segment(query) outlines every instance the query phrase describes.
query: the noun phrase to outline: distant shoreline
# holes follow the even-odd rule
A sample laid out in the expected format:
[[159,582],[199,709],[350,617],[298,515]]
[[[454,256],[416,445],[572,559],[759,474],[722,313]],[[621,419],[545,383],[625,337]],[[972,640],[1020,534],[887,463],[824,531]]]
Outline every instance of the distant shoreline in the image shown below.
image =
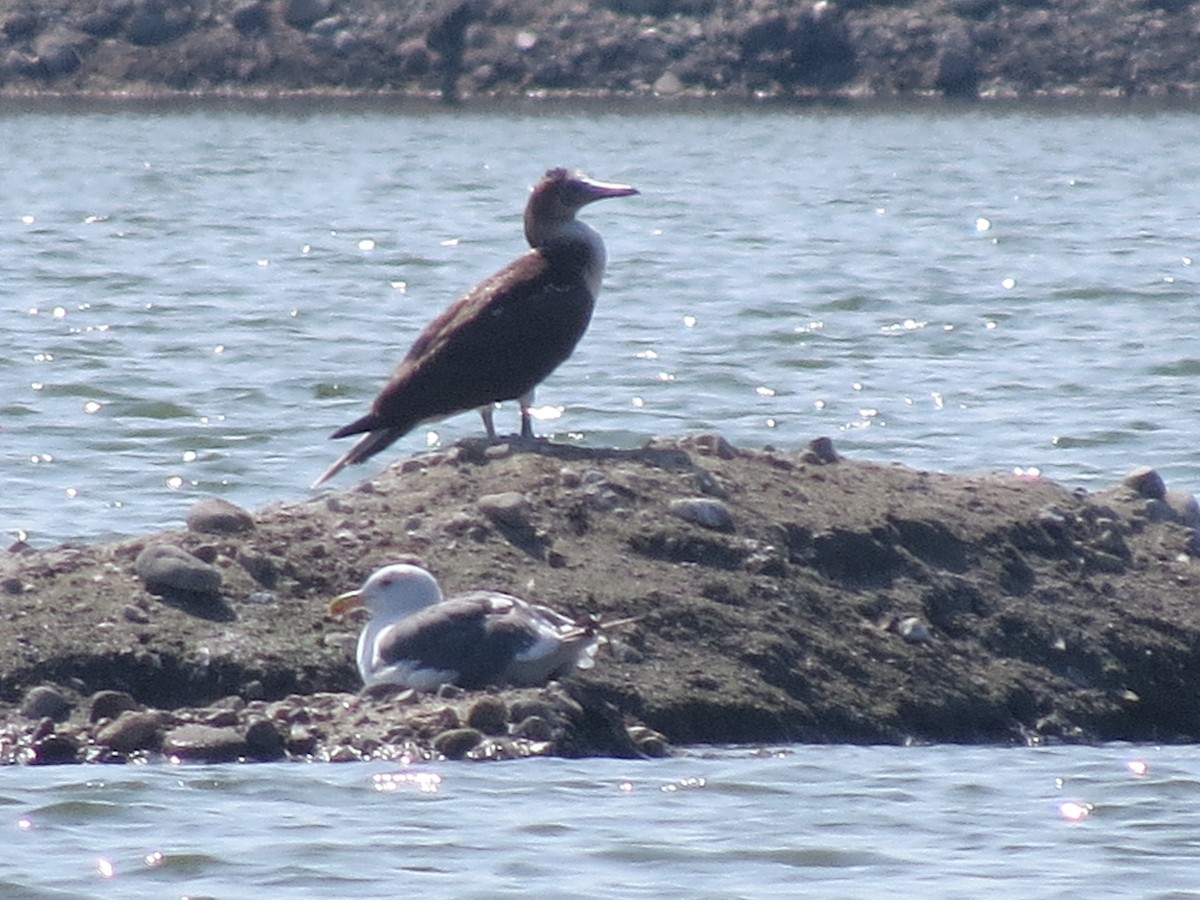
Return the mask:
[[268,109],[299,114],[353,110],[438,113],[506,112],[551,115],[593,109],[622,114],[684,115],[720,111],[802,112],[807,110],[861,112],[914,113],[979,111],[993,113],[1027,112],[1045,115],[1086,113],[1143,115],[1149,112],[1200,112],[1200,96],[1123,96],[1062,94],[1053,96],[980,98],[977,102],[966,103],[934,95],[909,95],[901,97],[769,97],[613,95],[574,93],[534,96],[499,95],[466,97],[456,106],[447,106],[434,95],[383,91],[369,92],[336,90],[183,92],[160,91],[56,92],[14,93],[0,89],[0,115],[29,112],[167,111],[209,108],[252,111]]
[[692,103],[833,102],[895,104],[949,97],[964,102],[1119,102],[1136,97],[1192,104],[1200,93],[1200,59],[1194,51],[1195,5],[1175,1],[1156,8],[1126,0],[1098,4],[1075,0],[1050,5],[992,0],[788,4],[761,0],[602,0],[584,6],[565,0],[420,0],[400,6],[379,0],[218,0],[202,6],[186,0],[99,0],[83,4],[57,0],[0,0],[0,96],[8,103],[26,99],[70,97],[92,102],[196,97],[276,102],[294,97],[461,103],[477,106],[541,100]]

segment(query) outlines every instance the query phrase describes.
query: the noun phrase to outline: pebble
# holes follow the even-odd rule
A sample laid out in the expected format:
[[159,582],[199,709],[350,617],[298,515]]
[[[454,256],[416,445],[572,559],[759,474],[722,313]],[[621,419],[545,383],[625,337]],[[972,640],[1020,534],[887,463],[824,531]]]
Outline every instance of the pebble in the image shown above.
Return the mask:
[[56,734],[51,734],[34,744],[34,757],[29,761],[29,765],[49,765],[79,763],[79,745],[75,740],[67,736]]
[[44,716],[30,732],[30,740],[36,742],[54,733],[56,724],[53,718]]
[[507,458],[513,455],[513,449],[511,444],[507,443],[501,443],[487,447],[484,451],[484,457],[489,460],[498,460]]
[[834,447],[832,439],[825,437],[818,437],[810,441],[806,451],[803,455],[803,462],[817,464],[831,464],[836,463],[841,459]]
[[481,743],[483,739],[483,734],[475,728],[466,727],[446,730],[437,735],[432,742],[434,750],[446,758],[453,760],[462,759],[469,752]]
[[125,710],[114,720],[100,730],[96,736],[96,742],[119,753],[130,753],[140,750],[157,750],[163,743],[163,730],[159,713],[152,711]]
[[468,726],[488,735],[498,735],[506,733],[509,714],[508,708],[504,701],[495,696],[485,695],[477,700],[470,708],[467,714],[466,722]]
[[933,638],[929,629],[918,617],[907,617],[896,622],[893,630],[905,640],[911,643],[927,643]]
[[676,94],[682,91],[684,87],[683,83],[679,77],[674,73],[668,70],[656,79],[653,85],[653,89],[656,94],[665,95],[671,95]]
[[115,719],[125,711],[138,709],[138,704],[131,695],[125,692],[113,690],[103,690],[95,693],[90,697],[89,721],[94,723],[104,719]]
[[363,755],[354,747],[347,745],[339,745],[328,754],[328,761],[333,763],[352,762],[362,761]]
[[1200,528],[1200,505],[1193,494],[1180,491],[1167,491],[1163,499],[1181,523],[1192,528]]
[[477,507],[481,513],[496,524],[517,528],[529,527],[530,504],[523,494],[513,491],[481,496],[477,502]]
[[233,727],[218,727],[196,724],[188,724],[177,727],[166,733],[163,740],[163,754],[183,760],[210,762],[225,762],[237,760],[247,754],[246,740]]
[[122,618],[127,621],[136,624],[149,624],[150,618],[146,610],[132,604],[128,604],[122,610]]
[[237,534],[253,530],[255,526],[252,515],[239,506],[220,498],[204,498],[192,505],[187,514],[186,523],[189,530],[196,532],[215,534]]
[[286,738],[286,748],[289,753],[300,756],[307,756],[313,754],[317,749],[319,742],[317,736],[304,726],[297,724],[290,724]]
[[639,751],[649,757],[656,758],[661,758],[667,755],[669,747],[667,740],[661,733],[642,725],[635,725],[626,729],[631,741],[638,747]]
[[155,593],[174,592],[203,595],[214,595],[220,592],[222,577],[219,570],[178,547],[168,544],[153,544],[144,548],[135,561],[136,573],[148,590]]
[[279,729],[268,719],[259,717],[252,720],[247,726],[244,737],[248,755],[260,760],[279,759],[286,755],[285,738]]
[[553,739],[553,728],[548,720],[539,715],[530,715],[519,722],[513,729],[513,737],[534,741],[549,741]]
[[21,714],[30,719],[42,719],[47,717],[56,721],[62,721],[69,717],[71,710],[71,704],[58,689],[47,685],[43,685],[32,688],[26,693],[20,708]]
[[1123,484],[1133,490],[1141,497],[1153,500],[1163,500],[1167,494],[1165,483],[1160,474],[1152,468],[1147,466],[1139,466],[1131,471],[1123,480]]
[[719,499],[704,497],[681,498],[672,501],[669,506],[671,513],[686,521],[717,531],[730,532],[734,531],[734,521],[727,505]]
[[721,459],[729,460],[736,457],[737,451],[722,435],[714,433],[708,433],[695,436],[688,443],[702,453],[715,456]]
[[531,717],[538,717],[551,721],[555,715],[555,707],[550,703],[540,699],[527,699],[521,698],[513,701],[510,711],[511,720],[521,722]]

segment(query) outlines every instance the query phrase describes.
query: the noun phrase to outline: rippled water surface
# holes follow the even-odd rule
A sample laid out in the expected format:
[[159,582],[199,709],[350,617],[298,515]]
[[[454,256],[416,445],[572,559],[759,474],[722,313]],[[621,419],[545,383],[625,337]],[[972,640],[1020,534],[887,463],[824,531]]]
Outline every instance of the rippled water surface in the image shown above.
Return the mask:
[[[347,108],[202,108],[177,110],[7,111],[0,113],[0,318],[9,349],[0,358],[0,456],[6,489],[0,526],[39,545],[175,526],[198,496],[217,494],[249,508],[308,496],[307,485],[346,447],[326,435],[361,414],[422,325],[452,298],[523,249],[519,215],[529,186],[547,166],[567,163],[641,188],[641,197],[602,202],[585,212],[609,243],[610,269],[594,322],[574,356],[542,386],[540,430],[562,440],[629,446],[655,435],[717,430],[739,445],[793,448],[826,433],[851,455],[955,472],[1035,467],[1070,486],[1105,487],[1138,463],[1158,466],[1171,486],[1192,491],[1200,480],[1194,395],[1200,365],[1196,295],[1200,177],[1195,115],[1174,111],[925,110],[893,112],[807,108],[662,113],[520,108],[503,112]],[[382,457],[334,482],[344,487],[396,457],[480,431],[477,416],[463,415],[409,436]],[[516,427],[513,408],[498,414],[502,428]]]
[[[421,326],[450,299],[522,250],[519,215],[528,187],[548,165],[568,164],[641,187],[641,197],[598,204],[585,214],[609,242],[610,269],[596,317],[577,353],[540,390],[541,430],[560,440],[629,447],[653,435],[718,430],[738,445],[795,448],[825,433],[847,454],[954,472],[1036,468],[1067,485],[1102,488],[1140,462],[1158,466],[1172,487],[1193,491],[1200,480],[1194,394],[1200,363],[1196,296],[1200,178],[1195,115],[1169,111],[926,110],[890,112],[809,108],[664,112],[208,108],[0,111],[0,317],[8,348],[0,357],[0,528],[40,545],[176,526],[195,498],[216,493],[249,508],[308,496],[306,485],[344,448],[325,436],[362,412]],[[492,764],[7,769],[0,773],[0,897],[863,897],[905,892],[914,897],[1195,896],[1200,862],[1198,768],[1193,749],[795,748],[762,754],[738,750],[657,762],[553,761]],[[372,466],[480,430],[467,414],[411,435]]]
[[262,897],[680,897],[713,898],[797,897],[855,898],[906,894],[924,898],[1005,897],[1194,897],[1200,865],[1200,767],[1191,748],[1112,747],[1026,749],[797,747],[768,751],[733,750],[658,762],[540,760],[505,764],[452,763],[389,767],[383,764],[17,769],[0,772],[0,814],[8,844],[0,860],[0,896],[25,898]]

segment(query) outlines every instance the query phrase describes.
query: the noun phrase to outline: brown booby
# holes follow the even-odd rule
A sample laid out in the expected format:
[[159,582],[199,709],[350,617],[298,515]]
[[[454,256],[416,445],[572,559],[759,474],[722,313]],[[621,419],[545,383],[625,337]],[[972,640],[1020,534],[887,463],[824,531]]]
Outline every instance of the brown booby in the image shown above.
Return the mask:
[[428,324],[377,397],[368,414],[332,433],[332,439],[361,434],[366,435],[316,480],[314,489],[351,464],[362,463],[420,424],[473,408],[480,409],[489,438],[495,437],[491,411],[496,401],[520,400],[522,437],[533,437],[529,411],[535,387],[569,356],[589,324],[607,258],[601,235],[574,216],[582,207],[597,200],[638,194],[631,186],[595,181],[577,171],[557,167],[548,171],[534,188],[524,211],[524,232],[531,249],[468,292]]
[[329,610],[336,615],[364,606],[372,615],[357,640],[357,664],[365,686],[387,683],[429,692],[450,683],[470,690],[491,685],[540,686],[577,668],[592,668],[603,628],[597,621],[580,624],[542,605],[534,605],[508,594],[477,590],[446,599],[432,574],[415,565],[394,564],[375,571],[359,589],[339,595],[330,602]]

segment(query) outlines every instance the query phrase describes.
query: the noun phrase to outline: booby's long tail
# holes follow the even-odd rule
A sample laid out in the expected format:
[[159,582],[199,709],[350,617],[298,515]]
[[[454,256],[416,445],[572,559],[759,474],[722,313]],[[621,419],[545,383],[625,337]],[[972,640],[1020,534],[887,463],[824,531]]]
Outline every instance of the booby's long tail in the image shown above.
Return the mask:
[[322,474],[312,485],[312,489],[316,489],[339,473],[348,465],[361,463],[398,440],[408,430],[401,428],[385,428],[369,432]]

